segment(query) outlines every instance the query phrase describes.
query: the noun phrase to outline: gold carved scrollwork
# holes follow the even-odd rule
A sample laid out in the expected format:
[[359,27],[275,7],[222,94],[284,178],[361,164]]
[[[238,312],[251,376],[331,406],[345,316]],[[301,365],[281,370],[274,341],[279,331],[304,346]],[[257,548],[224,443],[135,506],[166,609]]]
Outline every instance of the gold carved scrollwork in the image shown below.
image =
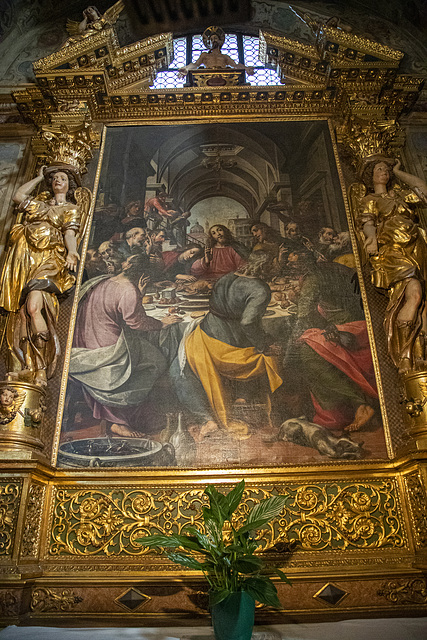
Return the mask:
[[41,485],[32,484],[29,491],[29,495],[26,512],[25,522],[25,526],[22,539],[21,555],[24,557],[36,557],[39,545],[43,510],[45,491],[45,487]]
[[[293,540],[304,550],[317,551],[332,549],[342,550],[351,549],[403,548],[406,543],[402,522],[398,515],[399,509],[395,485],[392,481],[384,480],[372,483],[335,483],[315,485],[251,488],[244,493],[243,500],[235,515],[234,524],[238,526],[243,523],[250,508],[261,500],[279,493],[287,496],[287,503],[280,517],[256,533],[260,551],[268,550],[278,544]],[[68,488],[57,492],[55,503],[51,542],[49,552],[50,556],[99,556],[138,555],[150,552],[135,540],[145,535],[159,533],[185,533],[186,527],[195,525],[201,527],[200,508],[207,501],[201,490],[195,489],[178,492],[172,489],[156,491],[113,489],[101,491],[94,489],[83,490]]]
[[368,121],[355,117],[349,117],[344,123],[336,128],[338,142],[345,147],[349,154],[353,165],[356,170],[359,170],[361,161],[366,158],[375,154],[382,154],[389,157],[394,157],[396,154],[396,147],[402,146],[403,138],[402,140],[403,132],[398,123],[394,119],[381,121],[375,120]]
[[425,578],[415,578],[414,579],[404,580],[390,580],[384,583],[378,593],[378,595],[383,596],[390,602],[397,605],[410,604],[416,604],[425,605],[427,602],[427,583]]
[[2,591],[0,594],[0,616],[5,617],[9,617],[17,615],[18,599],[15,594],[11,591]]
[[286,507],[285,517],[279,520],[279,525],[286,538],[290,540],[295,539],[299,541],[303,549],[312,550],[338,549],[342,550],[349,549],[399,548],[405,545],[403,530],[396,514],[395,484],[390,481],[384,481],[378,484],[357,483],[344,486],[337,484],[332,484],[325,486],[308,485],[295,489],[285,488],[290,497]]
[[14,481],[12,482],[2,482],[0,485],[0,556],[6,556],[11,554],[13,546],[15,532],[19,508],[22,484],[20,481]]
[[416,472],[405,477],[405,480],[409,501],[413,524],[413,530],[417,547],[419,548],[427,546],[427,514],[426,491],[419,474]]
[[67,612],[72,611],[77,604],[83,601],[82,597],[78,596],[70,589],[65,589],[59,592],[52,589],[42,588],[37,588],[32,592],[30,606],[31,611],[40,613],[51,612]]

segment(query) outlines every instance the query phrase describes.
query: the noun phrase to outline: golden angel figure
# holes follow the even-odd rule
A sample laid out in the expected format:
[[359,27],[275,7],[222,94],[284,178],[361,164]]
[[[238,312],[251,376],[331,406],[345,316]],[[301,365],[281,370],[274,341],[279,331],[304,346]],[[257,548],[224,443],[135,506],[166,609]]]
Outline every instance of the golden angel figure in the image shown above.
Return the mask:
[[88,6],[83,12],[83,20],[79,22],[68,19],[66,28],[70,36],[64,46],[77,42],[83,38],[93,35],[95,33],[112,26],[116,22],[118,17],[124,8],[124,4],[123,0],[119,0],[102,15],[95,6]]
[[[357,227],[361,233],[372,268],[371,277],[373,285],[387,293],[389,301],[384,322],[390,356],[401,373],[426,368],[425,336],[427,327],[426,315],[427,249],[427,233],[417,223],[417,205],[427,204],[427,184],[419,178],[401,170],[400,161],[375,154],[365,159],[361,174],[362,185],[353,185],[350,191]],[[404,186],[397,184],[397,178]]]
[[[58,297],[73,288],[79,258],[77,247],[86,226],[92,196],[89,189],[78,187],[80,176],[73,166],[58,162],[55,166],[42,167],[37,177],[20,187],[13,198],[23,219],[13,226],[10,233],[9,246],[1,276],[0,306],[10,313],[7,325],[7,339],[11,362],[9,377],[25,378],[43,386],[53,374],[60,349],[56,329],[58,314]],[[34,198],[29,195],[44,178],[49,190]]]

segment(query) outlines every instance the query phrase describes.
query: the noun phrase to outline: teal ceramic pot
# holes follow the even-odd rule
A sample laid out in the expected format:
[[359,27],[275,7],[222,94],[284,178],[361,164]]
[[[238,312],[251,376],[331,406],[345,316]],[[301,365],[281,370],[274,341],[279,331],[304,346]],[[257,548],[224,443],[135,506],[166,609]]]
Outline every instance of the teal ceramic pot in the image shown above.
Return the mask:
[[213,606],[211,611],[212,615],[212,622],[216,640],[251,640],[252,633],[254,622],[255,602],[252,597],[243,591],[234,593],[218,604]]

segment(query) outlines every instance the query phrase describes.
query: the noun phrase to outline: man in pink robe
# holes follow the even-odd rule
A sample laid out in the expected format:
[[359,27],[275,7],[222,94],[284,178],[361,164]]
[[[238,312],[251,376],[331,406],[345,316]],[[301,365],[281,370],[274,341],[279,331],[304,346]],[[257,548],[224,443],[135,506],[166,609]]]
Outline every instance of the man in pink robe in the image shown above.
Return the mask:
[[70,376],[82,385],[85,397],[92,410],[94,418],[107,421],[113,434],[128,437],[138,437],[145,428],[144,402],[156,381],[166,370],[166,361],[155,343],[155,333],[165,325],[175,323],[178,319],[172,316],[163,322],[147,316],[142,305],[142,296],[148,280],[143,271],[148,265],[147,256],[132,255],[123,262],[121,273],[112,277],[104,275],[88,281],[82,286],[70,362]]
[[194,262],[191,268],[191,274],[200,279],[213,280],[217,280],[228,273],[236,271],[246,263],[246,258],[249,252],[243,245],[235,240],[228,228],[223,225],[215,225],[210,228],[208,242],[204,257]]

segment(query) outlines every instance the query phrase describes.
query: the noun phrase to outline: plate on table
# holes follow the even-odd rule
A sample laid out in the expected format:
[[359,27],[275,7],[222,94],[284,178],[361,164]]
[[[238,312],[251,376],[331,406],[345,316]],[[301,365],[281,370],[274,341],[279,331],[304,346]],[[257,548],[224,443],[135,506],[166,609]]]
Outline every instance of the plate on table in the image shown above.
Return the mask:
[[209,308],[209,301],[189,300],[187,301],[183,301],[180,305],[180,309],[185,310],[191,311],[196,310],[208,310]]
[[210,298],[205,295],[207,294],[190,294],[180,293],[180,297],[186,300],[190,301],[194,300],[201,301],[208,303]]
[[181,307],[181,303],[180,301],[175,299],[175,300],[168,301],[164,303],[157,303],[156,302],[155,307],[159,308],[166,309],[166,310],[171,307]]
[[156,305],[151,303],[147,303],[149,304],[143,304],[144,310],[147,311],[155,310],[156,309]]

